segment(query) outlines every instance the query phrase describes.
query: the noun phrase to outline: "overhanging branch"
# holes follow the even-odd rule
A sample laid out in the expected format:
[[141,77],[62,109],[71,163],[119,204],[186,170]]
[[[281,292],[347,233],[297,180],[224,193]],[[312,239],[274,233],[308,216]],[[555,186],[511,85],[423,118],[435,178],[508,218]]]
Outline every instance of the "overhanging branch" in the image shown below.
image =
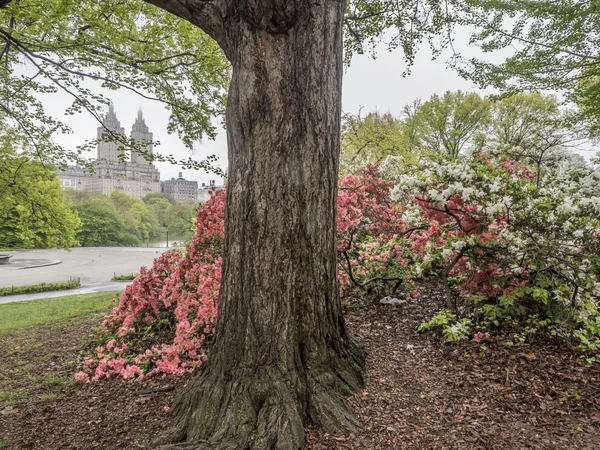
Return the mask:
[[227,54],[228,40],[227,41],[228,29],[226,23],[228,12],[231,7],[231,0],[143,0],[188,21],[201,29],[215,40]]

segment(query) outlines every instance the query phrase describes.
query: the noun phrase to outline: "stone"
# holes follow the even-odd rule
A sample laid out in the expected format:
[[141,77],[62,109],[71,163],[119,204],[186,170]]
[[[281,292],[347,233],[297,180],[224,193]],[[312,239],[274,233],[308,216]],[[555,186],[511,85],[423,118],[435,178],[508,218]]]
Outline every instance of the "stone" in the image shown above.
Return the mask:
[[7,264],[9,263],[9,259],[12,258],[12,255],[8,254],[0,254],[0,264]]
[[380,304],[387,305],[402,305],[408,302],[404,299],[400,299],[389,296],[382,298],[379,302]]

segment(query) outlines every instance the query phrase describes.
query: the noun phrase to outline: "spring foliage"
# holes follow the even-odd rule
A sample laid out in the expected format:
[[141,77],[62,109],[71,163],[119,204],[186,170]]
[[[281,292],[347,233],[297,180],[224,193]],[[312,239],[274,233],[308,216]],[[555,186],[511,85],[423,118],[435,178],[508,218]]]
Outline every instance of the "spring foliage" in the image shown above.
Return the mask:
[[[420,327],[423,332],[440,327],[447,340],[454,341],[471,336],[477,339],[493,328],[509,324],[527,324],[552,335],[575,339],[583,352],[594,354],[600,343],[600,219],[600,171],[565,153],[559,165],[546,168],[540,183],[536,172],[515,161],[482,153],[442,163],[434,162],[416,176],[401,174],[396,165],[398,159],[388,158],[381,166],[367,165],[359,175],[346,175],[339,180],[337,225],[338,229],[339,282],[342,295],[357,288],[368,294],[402,296],[409,302],[419,298],[414,282],[426,278],[438,278],[447,288],[448,308]],[[207,359],[206,349],[216,318],[224,228],[224,192],[219,192],[197,213],[195,239],[182,251],[174,249],[159,256],[150,269],[143,268],[133,284],[125,289],[115,310],[105,321],[105,344],[98,347],[95,357],[86,360],[76,379],[84,382],[118,374],[127,379],[156,374],[181,374],[194,370]],[[457,286],[465,305],[458,309],[450,286]]]
[[11,130],[3,130],[0,140],[0,248],[46,248],[51,247],[68,248],[77,244],[76,235],[81,225],[78,216],[69,208],[54,169],[43,164],[37,157],[36,153],[19,142],[23,137],[12,133]]

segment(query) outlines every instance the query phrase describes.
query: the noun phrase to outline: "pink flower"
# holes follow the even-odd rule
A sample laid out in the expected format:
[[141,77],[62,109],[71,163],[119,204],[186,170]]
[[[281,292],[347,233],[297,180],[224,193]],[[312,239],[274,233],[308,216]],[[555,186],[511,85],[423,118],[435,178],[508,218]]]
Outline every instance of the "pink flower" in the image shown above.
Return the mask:
[[89,375],[86,373],[82,371],[81,371],[75,374],[75,381],[79,383],[89,383],[90,381]]
[[480,332],[476,332],[473,338],[473,342],[480,343],[484,341],[490,337],[490,336],[489,332],[484,333]]

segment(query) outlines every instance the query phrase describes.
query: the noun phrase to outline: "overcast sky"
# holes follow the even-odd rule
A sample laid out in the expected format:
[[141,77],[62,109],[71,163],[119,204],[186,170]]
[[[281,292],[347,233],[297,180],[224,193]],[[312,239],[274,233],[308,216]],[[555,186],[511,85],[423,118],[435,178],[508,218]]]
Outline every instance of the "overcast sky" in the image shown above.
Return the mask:
[[[371,111],[389,112],[398,115],[404,105],[419,97],[425,100],[435,93],[441,94],[448,90],[476,90],[474,86],[447,68],[444,61],[448,58],[449,52],[433,62],[427,47],[419,52],[411,75],[405,78],[401,76],[405,66],[400,51],[389,52],[383,47],[374,61],[370,56],[355,56],[350,67],[346,71],[343,82],[343,112],[356,114],[361,107],[363,115]],[[179,158],[187,158],[190,154],[176,135],[169,135],[166,131],[168,112],[161,103],[146,100],[128,91],[118,91],[110,94],[114,104],[117,116],[125,130],[129,135],[139,107],[143,110],[145,121],[154,135],[154,139],[160,141],[157,151],[166,154],[172,153]],[[58,141],[65,146],[73,148],[88,139],[95,138],[98,125],[94,118],[86,114],[75,116],[64,116],[64,110],[69,100],[59,93],[44,103],[49,112],[61,118],[74,129],[74,134],[56,137]],[[200,159],[212,154],[219,156],[222,168],[226,167],[226,142],[224,130],[220,129],[218,137],[214,141],[207,139],[197,145],[193,153],[195,158]],[[166,180],[176,176],[181,169],[167,163],[155,163],[161,174],[161,179]],[[189,170],[183,172],[183,178],[204,182],[217,177],[199,171]],[[465,45],[458,42],[454,47],[464,53],[473,53]],[[97,157],[94,151],[91,157]]]

